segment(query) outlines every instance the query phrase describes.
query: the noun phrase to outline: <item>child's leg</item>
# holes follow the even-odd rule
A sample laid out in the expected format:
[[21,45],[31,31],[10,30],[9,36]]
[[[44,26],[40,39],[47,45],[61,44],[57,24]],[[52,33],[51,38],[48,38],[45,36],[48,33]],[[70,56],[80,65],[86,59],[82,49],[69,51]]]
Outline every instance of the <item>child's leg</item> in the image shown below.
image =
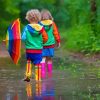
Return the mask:
[[32,68],[31,70],[32,65],[30,60],[27,60],[26,69],[25,77],[26,75],[26,77],[25,81],[30,81],[30,77],[32,76]]
[[41,77],[44,78],[46,77],[46,61],[45,63],[46,57],[43,57],[41,62],[42,72],[41,73]]
[[41,64],[36,64],[35,67],[35,80],[37,81],[41,81]]
[[53,67],[52,63],[52,59],[53,58],[49,57],[47,59],[47,65],[48,73],[48,77],[52,77],[52,67]]
[[32,65],[30,60],[27,61],[26,70],[26,77],[29,77],[29,79],[32,75]]

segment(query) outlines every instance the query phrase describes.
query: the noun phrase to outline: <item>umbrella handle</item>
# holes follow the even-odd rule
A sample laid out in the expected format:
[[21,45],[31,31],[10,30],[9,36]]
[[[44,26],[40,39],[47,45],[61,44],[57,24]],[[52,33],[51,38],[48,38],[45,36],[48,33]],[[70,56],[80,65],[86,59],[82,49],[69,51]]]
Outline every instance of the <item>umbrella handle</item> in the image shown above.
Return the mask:
[[1,41],[6,42],[6,40],[3,40]]
[[6,44],[6,40],[2,40],[3,43]]

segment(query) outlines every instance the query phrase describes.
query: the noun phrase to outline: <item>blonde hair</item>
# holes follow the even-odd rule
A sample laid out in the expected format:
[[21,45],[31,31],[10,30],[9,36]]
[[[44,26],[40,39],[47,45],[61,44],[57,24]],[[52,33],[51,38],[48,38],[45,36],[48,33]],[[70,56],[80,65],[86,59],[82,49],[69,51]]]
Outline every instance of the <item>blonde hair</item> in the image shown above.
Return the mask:
[[44,9],[41,11],[41,20],[50,20],[48,19],[53,20],[53,18],[50,12],[48,11],[50,10]]
[[29,21],[37,21],[37,22],[41,20],[41,14],[38,9],[33,9],[29,10],[26,14],[26,17],[25,18]]

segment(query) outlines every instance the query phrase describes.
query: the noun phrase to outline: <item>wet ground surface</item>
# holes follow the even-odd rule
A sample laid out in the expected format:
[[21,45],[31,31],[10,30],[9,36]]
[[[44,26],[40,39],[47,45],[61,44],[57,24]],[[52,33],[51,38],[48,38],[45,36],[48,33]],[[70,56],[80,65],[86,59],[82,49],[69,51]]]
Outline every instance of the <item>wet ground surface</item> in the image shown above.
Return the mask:
[[0,45],[0,57],[8,57],[9,55],[6,48],[6,45],[2,42]]
[[99,72],[100,70],[94,69],[88,69],[88,71],[85,69],[78,70],[78,72],[77,73],[72,72],[68,69],[69,70],[58,70],[58,69],[53,71],[53,77],[51,78],[47,78],[45,79],[41,82],[35,82],[34,77],[30,80],[32,81],[28,83],[23,81],[24,73],[25,69],[23,68],[11,68],[1,67],[0,70],[0,100],[100,100],[100,83]]
[[[74,59],[68,56],[69,57],[63,57],[63,59],[57,56],[53,59],[54,64],[53,77],[51,78],[47,78],[40,82],[36,82],[34,79],[34,74],[31,80],[32,81],[28,83],[23,81],[25,69],[25,56],[22,56],[21,60],[20,58],[20,64],[19,64],[16,66],[13,64],[11,59],[6,57],[8,57],[7,51],[3,48],[0,49],[4,52],[2,54],[0,51],[0,55],[3,57],[0,57],[0,100],[100,100],[100,70],[99,63],[98,64],[98,66],[93,66],[96,64],[91,64],[89,65],[85,64],[74,58]],[[99,62],[100,62],[100,60],[99,60],[95,62]],[[34,68],[33,71],[34,73]]]

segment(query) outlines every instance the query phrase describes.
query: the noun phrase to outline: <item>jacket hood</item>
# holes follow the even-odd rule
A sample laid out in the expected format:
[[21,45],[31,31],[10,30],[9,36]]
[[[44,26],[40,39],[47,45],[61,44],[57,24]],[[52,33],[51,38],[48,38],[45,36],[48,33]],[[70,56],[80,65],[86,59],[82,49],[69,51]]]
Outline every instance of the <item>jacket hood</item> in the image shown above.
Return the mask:
[[44,26],[51,26],[53,22],[52,20],[44,20],[39,23],[42,24]]
[[28,31],[33,35],[34,33],[35,35],[40,34],[40,32],[42,29],[44,27],[38,24],[28,24],[27,27]]

